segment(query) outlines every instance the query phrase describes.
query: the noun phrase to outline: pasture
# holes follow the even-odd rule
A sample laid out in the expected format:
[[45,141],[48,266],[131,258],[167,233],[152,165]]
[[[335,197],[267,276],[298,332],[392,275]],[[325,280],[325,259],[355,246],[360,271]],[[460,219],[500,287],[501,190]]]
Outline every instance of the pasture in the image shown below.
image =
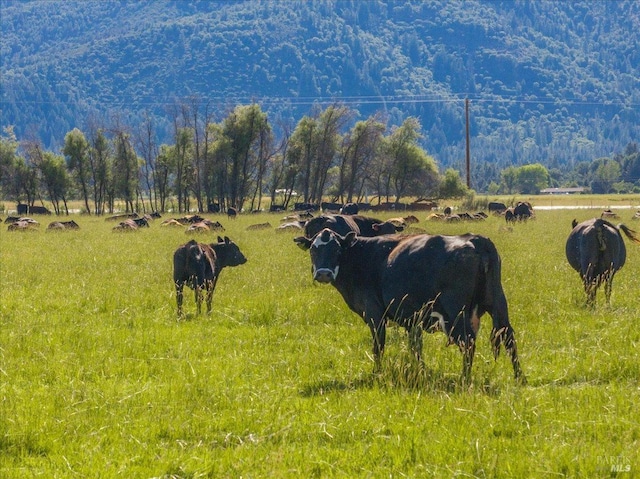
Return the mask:
[[[640,247],[627,242],[627,263],[615,279],[610,307],[599,290],[595,310],[586,309],[580,278],[569,266],[563,253],[572,218],[583,220],[600,214],[600,210],[539,211],[535,220],[513,226],[494,216],[482,222],[449,224],[425,221],[426,213],[419,214],[419,227],[431,233],[460,234],[470,231],[492,238],[502,258],[502,279],[528,385],[517,385],[506,354],[494,361],[489,345],[490,317],[483,317],[470,386],[460,386],[461,354],[455,347],[447,347],[444,334],[424,335],[424,367],[412,362],[405,331],[391,326],[381,372],[373,374],[370,331],[332,287],[312,283],[309,256],[293,244],[294,233],[275,234],[274,230],[246,231],[247,225],[269,222],[276,227],[281,214],[240,215],[234,222],[221,215],[205,215],[220,221],[248,259],[247,264],[223,270],[214,295],[212,315],[196,315],[192,291],[185,292],[185,317],[178,321],[172,277],[172,251],[189,239],[182,229],[162,229],[158,221],[136,233],[116,234],[104,219],[78,215],[79,231],[45,232],[49,218],[41,218],[40,232],[9,233],[3,223],[0,233],[0,478],[124,477],[139,478],[262,477],[640,477]],[[639,231],[640,223],[629,220],[635,210],[622,210],[620,221]]]

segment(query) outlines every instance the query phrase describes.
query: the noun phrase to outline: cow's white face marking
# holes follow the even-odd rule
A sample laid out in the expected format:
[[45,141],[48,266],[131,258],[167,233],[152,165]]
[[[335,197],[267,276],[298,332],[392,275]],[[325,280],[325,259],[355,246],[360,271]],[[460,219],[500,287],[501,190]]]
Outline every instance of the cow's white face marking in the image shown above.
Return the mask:
[[326,229],[319,233],[316,237],[311,245],[312,269],[313,279],[322,283],[327,283],[335,280],[338,274],[339,269],[338,260],[338,256],[341,246],[339,241],[333,233]]
[[[318,234],[312,244],[311,247],[316,247],[316,248],[330,244],[331,242],[335,242],[338,243],[337,239],[332,235],[330,234]],[[329,237],[325,240],[323,240],[323,235]]]
[[316,281],[319,277],[323,277],[327,272],[330,276],[331,281],[335,280],[338,274],[339,270],[339,266],[336,266],[333,270],[328,268],[320,268],[316,269],[315,265],[313,268],[313,277]]

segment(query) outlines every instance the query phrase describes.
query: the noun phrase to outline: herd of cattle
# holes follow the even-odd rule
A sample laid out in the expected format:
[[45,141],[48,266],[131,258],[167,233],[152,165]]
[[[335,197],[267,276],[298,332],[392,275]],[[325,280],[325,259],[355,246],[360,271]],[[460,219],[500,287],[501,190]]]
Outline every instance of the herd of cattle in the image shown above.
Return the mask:
[[[526,381],[519,362],[515,333],[510,323],[507,303],[501,282],[501,260],[493,242],[484,236],[469,234],[456,236],[432,235],[425,233],[398,234],[419,221],[413,214],[384,221],[357,214],[357,210],[316,216],[309,212],[287,217],[277,231],[299,230],[302,234],[293,239],[296,244],[310,253],[313,280],[323,284],[333,284],[350,309],[361,317],[370,329],[373,341],[373,353],[377,369],[384,351],[387,321],[393,321],[406,329],[412,353],[420,360],[423,332],[443,331],[450,343],[458,346],[463,356],[462,380],[468,380],[471,373],[480,318],[488,312],[493,322],[490,339],[496,359],[503,345],[511,361],[516,380]],[[566,256],[570,265],[580,274],[589,305],[594,306],[597,287],[604,284],[606,301],[610,301],[613,277],[626,261],[626,250],[622,233],[633,242],[640,244],[640,235],[623,224],[616,226],[608,221],[614,214],[606,210],[601,217],[578,223],[574,221],[566,243]],[[210,313],[214,290],[222,268],[243,265],[247,260],[236,244],[227,237],[219,237],[216,243],[203,243],[193,239],[175,249],[173,261],[178,316],[182,315],[184,285],[194,290],[198,314],[204,299]],[[221,223],[194,215],[162,221],[162,226],[180,226],[188,233],[225,230]],[[523,221],[535,216],[530,203],[520,203],[511,209],[499,204],[490,204],[490,211],[504,215],[507,221]],[[113,231],[132,231],[145,227],[158,215],[134,215],[109,217],[108,221],[118,221]],[[453,214],[449,209],[428,218],[448,221],[483,220],[487,214]],[[10,217],[5,220],[10,231],[36,229],[37,221],[25,217]],[[79,229],[78,224],[72,221],[49,223],[48,230]],[[271,228],[270,223],[260,223],[247,229]],[[236,217],[236,210],[227,212],[229,220]],[[632,219],[640,219],[639,210]]]

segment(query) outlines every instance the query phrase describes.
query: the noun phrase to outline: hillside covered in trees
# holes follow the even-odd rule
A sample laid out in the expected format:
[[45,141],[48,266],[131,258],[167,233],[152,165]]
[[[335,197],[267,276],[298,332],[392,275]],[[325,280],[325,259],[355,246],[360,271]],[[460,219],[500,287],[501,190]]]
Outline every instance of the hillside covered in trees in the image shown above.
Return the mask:
[[[12,126],[18,140],[40,141],[45,148],[58,152],[65,144],[65,135],[76,127],[86,132],[96,125],[111,131],[137,128],[150,119],[160,143],[176,143],[176,122],[185,104],[207,105],[212,122],[222,122],[238,105],[259,104],[279,138],[311,112],[339,103],[356,112],[360,121],[373,116],[388,125],[401,125],[408,117],[418,118],[421,128],[421,146],[441,167],[464,171],[465,131],[464,99],[470,98],[472,187],[483,192],[502,182],[505,168],[539,163],[567,184],[585,181],[577,172],[593,169],[594,159],[618,156],[637,158],[637,147],[629,146],[640,138],[640,4],[636,1],[383,1],[222,1],[125,2],[45,0],[21,1],[1,0],[1,127]],[[631,168],[625,181],[640,181]]]

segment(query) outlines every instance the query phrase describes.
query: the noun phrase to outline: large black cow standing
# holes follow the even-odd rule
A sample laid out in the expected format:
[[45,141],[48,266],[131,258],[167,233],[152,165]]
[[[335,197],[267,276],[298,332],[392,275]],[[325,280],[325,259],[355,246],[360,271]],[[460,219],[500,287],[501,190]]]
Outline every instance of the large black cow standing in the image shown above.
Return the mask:
[[218,237],[218,243],[208,244],[200,243],[192,240],[181,246],[174,252],[174,281],[176,289],[177,308],[178,316],[182,316],[183,288],[185,284],[195,291],[195,297],[197,308],[197,313],[200,315],[204,289],[206,292],[207,313],[211,312],[213,294],[220,272],[224,267],[244,264],[247,260],[236,244],[227,237],[223,238]]
[[596,297],[597,288],[604,282],[606,301],[609,305],[612,288],[612,284],[615,273],[626,263],[626,248],[620,231],[624,232],[626,236],[636,243],[640,243],[640,238],[637,237],[635,232],[622,224],[617,227],[604,219],[594,218],[578,224],[574,219],[572,223],[573,228],[566,242],[566,256],[569,263],[581,276],[587,297],[587,305],[594,306]]
[[370,238],[357,236],[352,232],[342,236],[326,228],[312,239],[301,237],[294,240],[301,248],[310,250],[313,279],[321,283],[331,283],[340,292],[350,309],[362,317],[371,330],[373,341],[373,352],[377,368],[385,347],[386,321],[391,320],[403,326],[408,332],[412,350],[419,359],[422,346],[421,331],[443,330],[449,339],[449,344],[457,344],[463,354],[463,380],[469,380],[473,360],[480,317],[487,311],[493,318],[491,341],[496,359],[503,343],[510,356],[516,378],[525,381],[519,363],[514,331],[509,321],[507,302],[501,283],[501,261],[493,243],[485,237],[469,234],[462,236],[434,236],[425,234],[412,236],[389,235]]

